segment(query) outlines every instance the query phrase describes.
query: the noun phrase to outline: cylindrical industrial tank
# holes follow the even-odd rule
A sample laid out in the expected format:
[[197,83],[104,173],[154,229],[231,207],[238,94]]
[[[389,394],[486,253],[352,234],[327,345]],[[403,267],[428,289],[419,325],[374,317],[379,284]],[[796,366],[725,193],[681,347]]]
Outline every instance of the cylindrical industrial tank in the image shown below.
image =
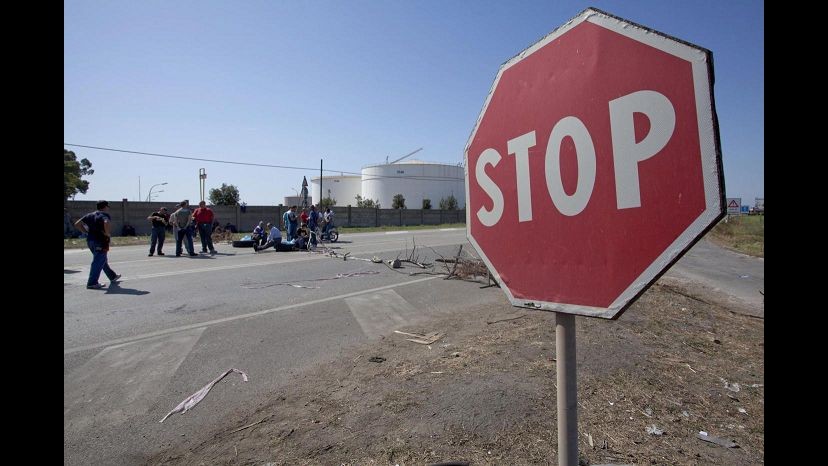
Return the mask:
[[320,195],[320,180],[319,176],[311,178],[311,193],[314,203],[318,203],[320,199],[330,197],[336,201],[336,206],[345,206],[349,205],[356,206],[356,196],[362,193],[361,183],[362,177],[358,175],[343,175],[339,176],[324,176],[322,179],[322,189],[325,195]]
[[404,162],[391,164],[384,164],[367,166],[362,169],[362,198],[380,201],[381,208],[392,208],[393,196],[401,193],[405,199],[405,207],[411,209],[422,209],[422,199],[427,198],[431,200],[432,209],[438,209],[441,198],[446,198],[450,195],[454,196],[457,201],[457,208],[462,210],[465,206],[464,168],[460,165],[450,165],[412,160]]

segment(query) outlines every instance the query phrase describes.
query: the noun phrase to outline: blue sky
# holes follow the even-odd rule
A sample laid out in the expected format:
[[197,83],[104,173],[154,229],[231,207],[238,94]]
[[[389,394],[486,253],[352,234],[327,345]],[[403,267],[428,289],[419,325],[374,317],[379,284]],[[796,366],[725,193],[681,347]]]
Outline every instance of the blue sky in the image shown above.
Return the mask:
[[225,183],[236,185],[247,204],[277,204],[300,187],[302,176],[317,176],[321,158],[326,169],[358,172],[362,166],[396,158],[423,146],[413,158],[455,164],[462,161],[464,147],[500,65],[590,5],[713,51],[716,82],[714,92],[719,120],[727,197],[741,197],[744,204],[753,204],[754,197],[764,197],[764,3],[760,1],[498,1],[348,1],[167,1],[73,0],[64,2],[64,143],[182,156],[315,168],[307,170],[276,169],[171,159],[65,146],[91,161],[96,174],[89,176],[90,190],[76,199],[138,200],[140,178],[142,199],[152,184],[167,182],[157,201],[199,200],[198,169],[207,169],[207,190]]

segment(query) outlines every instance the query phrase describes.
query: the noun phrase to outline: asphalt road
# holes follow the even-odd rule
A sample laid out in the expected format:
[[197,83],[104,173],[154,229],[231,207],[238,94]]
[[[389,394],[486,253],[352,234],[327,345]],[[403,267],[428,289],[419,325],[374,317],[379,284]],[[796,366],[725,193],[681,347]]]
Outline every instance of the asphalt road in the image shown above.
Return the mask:
[[[120,283],[100,291],[84,288],[92,255],[85,249],[64,252],[64,464],[144,464],[149,456],[170,445],[179,444],[208,426],[221,425],[223,416],[257,402],[290,380],[291,375],[317,363],[335,360],[342,349],[391,335],[394,330],[420,325],[426,330],[429,320],[465,306],[509,304],[498,287],[482,288],[476,283],[442,280],[434,276],[400,273],[382,265],[358,260],[335,260],[320,254],[266,251],[255,255],[252,250],[219,245],[217,256],[174,257],[174,244],[168,240],[165,257],[147,257],[147,247],[117,247],[110,252],[110,266],[123,277]],[[724,293],[737,295],[763,281],[764,261],[729,253],[703,240],[667,274],[716,285]],[[444,255],[453,255],[459,244],[471,250],[461,229],[343,235],[335,246],[340,254],[349,251],[352,257],[391,259],[411,248],[413,236],[422,260],[432,261],[435,255],[427,246]],[[175,414],[162,424],[158,421],[182,400],[231,367],[245,371],[250,377],[246,384],[237,373],[215,386],[202,403],[184,415]],[[745,286],[746,274],[754,281]]]
[[[407,272],[420,270],[408,266],[402,274],[380,264],[356,260],[343,261],[304,252],[259,252],[219,244],[217,256],[174,257],[174,244],[166,244],[164,256],[147,257],[148,247],[117,247],[110,252],[110,266],[123,277],[119,284],[98,291],[84,288],[92,255],[86,250],[66,251],[64,255],[64,456],[66,464],[136,464],[163,447],[219,422],[225,414],[271,392],[274,387],[286,383],[292,373],[309,365],[334,359],[342,348],[377,338],[460,307],[504,299],[498,287],[480,289],[480,284],[444,280],[428,275],[410,276]],[[435,255],[427,246],[445,255],[453,255],[460,243],[469,248],[462,229],[344,235],[334,246],[339,253],[350,252],[352,257],[392,259],[416,242],[422,260],[432,261]],[[200,403],[193,412],[174,416],[159,425],[159,420],[179,402],[232,366],[246,372],[251,379],[244,384],[238,374],[231,374],[208,395],[215,403]],[[340,274],[355,274],[341,278],[333,278]]]

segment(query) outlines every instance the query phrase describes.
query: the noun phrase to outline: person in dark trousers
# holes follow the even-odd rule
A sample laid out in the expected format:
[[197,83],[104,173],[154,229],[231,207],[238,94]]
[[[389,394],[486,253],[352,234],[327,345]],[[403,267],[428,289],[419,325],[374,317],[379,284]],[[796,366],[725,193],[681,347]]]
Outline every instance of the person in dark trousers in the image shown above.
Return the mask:
[[182,253],[182,243],[183,241],[189,256],[195,256],[199,255],[194,252],[193,240],[192,212],[189,208],[188,200],[184,200],[179,205],[181,206],[171,216],[172,221],[178,229],[176,232],[176,257],[180,257]]
[[97,210],[87,214],[75,222],[74,226],[78,230],[87,234],[87,244],[93,255],[93,259],[87,283],[87,289],[100,289],[105,286],[98,282],[102,270],[113,284],[122,276],[109,267],[107,254],[110,246],[111,230],[111,218],[108,212],[109,208],[109,201],[101,200],[96,205]]
[[153,212],[147,219],[151,222],[152,226],[150,247],[148,257],[153,256],[156,251],[159,256],[163,256],[165,255],[162,250],[165,239],[167,226],[169,223],[169,216],[166,207],[161,207],[157,212]]
[[311,233],[310,238],[311,244],[316,247],[317,243],[318,225],[320,216],[317,210],[315,205],[311,205],[310,209],[311,209],[309,216],[308,223],[308,227]]
[[217,254],[212,241],[212,235],[214,216],[213,210],[206,206],[206,201],[201,201],[198,208],[193,212],[193,217],[196,224],[201,242],[202,248],[201,252],[205,253],[209,250],[211,255]]

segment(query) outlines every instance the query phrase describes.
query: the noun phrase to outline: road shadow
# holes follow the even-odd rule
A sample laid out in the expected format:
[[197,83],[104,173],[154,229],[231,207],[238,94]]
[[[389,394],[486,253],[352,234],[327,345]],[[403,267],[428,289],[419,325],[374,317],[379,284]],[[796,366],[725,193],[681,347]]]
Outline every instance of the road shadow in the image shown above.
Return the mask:
[[64,269],[64,274],[66,274],[79,273],[80,271],[78,270]]
[[145,295],[150,293],[149,291],[126,288],[121,287],[119,283],[115,282],[114,284],[112,281],[106,289],[106,294],[114,294],[137,295]]

